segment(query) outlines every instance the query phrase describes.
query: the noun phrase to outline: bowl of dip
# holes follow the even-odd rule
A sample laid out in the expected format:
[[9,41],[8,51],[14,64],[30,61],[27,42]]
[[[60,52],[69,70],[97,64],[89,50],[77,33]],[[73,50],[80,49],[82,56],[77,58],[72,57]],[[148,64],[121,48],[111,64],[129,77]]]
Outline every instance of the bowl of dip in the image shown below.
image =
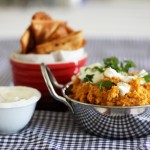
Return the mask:
[[[98,63],[94,64],[81,68],[79,73],[74,77],[73,77],[71,82],[70,82],[64,86],[59,84],[54,77],[51,71],[45,64],[41,64],[41,70],[46,84],[52,96],[57,100],[65,104],[70,110],[73,114],[73,116],[78,124],[82,127],[82,129],[91,134],[94,135],[105,138],[113,138],[122,139],[142,137],[150,134],[150,76],[146,70],[136,71],[129,72],[129,68],[136,66],[131,60],[126,60],[120,63],[116,57],[111,57],[104,60],[104,66]],[[55,91],[54,87],[61,88],[62,90],[63,96],[58,95]]]
[[33,88],[22,86],[12,86],[8,87],[4,86],[1,86],[0,89],[0,134],[10,134],[17,133],[23,129],[27,126],[32,117],[37,103],[41,96],[41,93],[37,90]]

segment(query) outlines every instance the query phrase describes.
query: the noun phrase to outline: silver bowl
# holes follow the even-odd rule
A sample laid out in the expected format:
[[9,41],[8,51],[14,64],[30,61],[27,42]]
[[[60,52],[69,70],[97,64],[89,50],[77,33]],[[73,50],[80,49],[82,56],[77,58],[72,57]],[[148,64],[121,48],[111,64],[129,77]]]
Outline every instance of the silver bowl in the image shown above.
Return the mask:
[[[64,86],[58,83],[53,75],[49,69],[50,68],[47,68],[45,64],[41,64],[41,70],[46,84],[51,95],[57,100],[63,103],[68,106],[68,107],[73,114],[73,115],[77,122],[78,123],[83,127],[83,129],[94,135],[101,137],[112,138],[124,139],[125,138],[132,138],[144,136],[150,134],[150,105],[140,106],[125,107],[111,106],[103,106],[84,103],[78,101],[70,98],[67,96],[71,86],[71,82]],[[54,87],[59,88],[62,90],[63,97],[59,95],[55,92]]]

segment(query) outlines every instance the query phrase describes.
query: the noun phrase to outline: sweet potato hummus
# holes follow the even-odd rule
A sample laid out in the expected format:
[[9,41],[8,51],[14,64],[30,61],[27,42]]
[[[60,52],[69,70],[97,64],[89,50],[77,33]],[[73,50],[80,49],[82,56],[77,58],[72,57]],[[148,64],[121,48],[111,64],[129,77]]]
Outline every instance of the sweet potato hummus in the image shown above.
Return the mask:
[[[121,70],[117,70],[113,65],[106,66],[106,61],[104,66],[103,66],[99,64],[95,64],[87,67],[82,68],[78,74],[74,77],[72,86],[71,91],[69,95],[70,98],[77,100],[81,102],[94,104],[106,106],[134,106],[149,105],[150,103],[150,90],[149,73],[144,70],[139,71],[135,71],[131,73],[128,72],[129,68],[125,71],[125,66],[130,66],[125,64],[123,68]],[[113,57],[107,59],[107,61],[110,59],[115,58]],[[134,67],[133,63],[130,67]],[[119,63],[117,66],[119,66],[120,67]]]

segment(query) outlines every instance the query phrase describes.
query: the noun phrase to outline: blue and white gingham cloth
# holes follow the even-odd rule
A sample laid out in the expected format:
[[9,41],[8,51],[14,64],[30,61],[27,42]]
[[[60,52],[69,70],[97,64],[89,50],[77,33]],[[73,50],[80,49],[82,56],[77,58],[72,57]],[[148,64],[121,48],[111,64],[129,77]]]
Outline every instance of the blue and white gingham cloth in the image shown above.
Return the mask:
[[106,139],[90,135],[81,128],[78,125],[74,120],[69,112],[62,112],[42,111],[36,111],[31,121],[26,129],[25,129],[21,132],[17,134],[9,135],[0,135],[0,149],[13,150],[19,149],[18,150],[24,149],[31,150],[31,149],[40,150],[52,149],[55,150],[69,150],[67,149],[75,150],[90,149],[109,150],[107,149],[114,150],[146,150],[150,149],[150,137],[146,137],[135,139],[122,140]]
[[[60,112],[48,111],[36,110],[33,117],[28,126],[24,130],[17,134],[9,135],[0,135],[0,149],[5,150],[20,150],[25,149],[29,150],[33,149],[38,150],[47,150],[51,149],[58,150],[63,150],[67,149],[76,150],[86,149],[111,150],[150,150],[150,136],[145,136],[140,138],[116,140],[117,139],[109,139],[93,136],[81,129],[72,117],[72,115],[68,112]],[[122,59],[127,58],[132,59],[136,63],[139,68],[144,68],[149,69],[150,67],[149,59],[150,53],[150,40],[135,40],[99,39],[92,39],[94,40],[89,40],[87,45],[86,50],[89,55],[88,64],[90,64],[100,60],[105,57],[116,56]],[[9,85],[12,80],[11,69],[8,58],[11,52],[19,48],[19,40],[7,40],[9,41],[0,40],[0,86]]]
[[69,112],[62,112],[40,111],[36,111],[28,127],[21,132],[17,134],[9,135],[0,135],[0,149],[14,150],[15,149],[21,150],[22,149],[41,149],[46,150],[44,149],[64,150],[69,149],[73,150],[90,149],[109,150],[107,149],[114,150],[149,150],[150,148],[150,136],[136,139],[121,140],[105,139],[90,135],[77,125]]

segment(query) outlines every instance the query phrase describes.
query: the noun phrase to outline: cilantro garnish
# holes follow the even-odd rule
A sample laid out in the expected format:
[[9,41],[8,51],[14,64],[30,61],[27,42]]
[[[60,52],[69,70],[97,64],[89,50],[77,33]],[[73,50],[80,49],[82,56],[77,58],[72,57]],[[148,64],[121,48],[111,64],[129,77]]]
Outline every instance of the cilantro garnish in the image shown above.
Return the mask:
[[85,78],[82,80],[85,82],[93,82],[92,79],[93,81],[94,74],[91,75],[87,74]]
[[86,72],[89,68],[90,70],[90,67],[86,67],[85,70]]
[[135,67],[136,67],[136,66],[133,61],[129,60],[125,60],[124,62],[119,62],[118,57],[117,59],[114,55],[113,57],[107,58],[103,60],[104,62],[105,67],[104,65],[105,69],[106,68],[110,67],[114,69],[118,72],[128,72],[130,68]]
[[96,70],[102,73],[103,71],[104,73],[104,68],[102,67],[94,66],[92,69],[92,71],[95,71]]
[[113,57],[107,58],[103,60],[104,62],[105,68],[109,68],[110,67],[114,69],[118,72],[122,71],[121,70],[121,66],[120,68],[119,63],[118,57],[117,59],[114,55]]
[[130,68],[135,67],[136,67],[135,63],[133,61],[129,60],[125,60],[124,62],[124,66],[122,68],[124,72],[128,72]]
[[142,78],[144,78],[146,82],[150,82],[150,74],[146,75]]
[[98,85],[101,92],[103,90],[103,86],[104,87],[110,88],[115,85],[115,83],[108,80],[106,81],[101,81],[95,85]]
[[103,59],[105,66],[105,67],[109,67],[114,66],[114,67],[118,66],[119,62],[118,58],[115,57],[115,56],[111,56],[113,57]]

